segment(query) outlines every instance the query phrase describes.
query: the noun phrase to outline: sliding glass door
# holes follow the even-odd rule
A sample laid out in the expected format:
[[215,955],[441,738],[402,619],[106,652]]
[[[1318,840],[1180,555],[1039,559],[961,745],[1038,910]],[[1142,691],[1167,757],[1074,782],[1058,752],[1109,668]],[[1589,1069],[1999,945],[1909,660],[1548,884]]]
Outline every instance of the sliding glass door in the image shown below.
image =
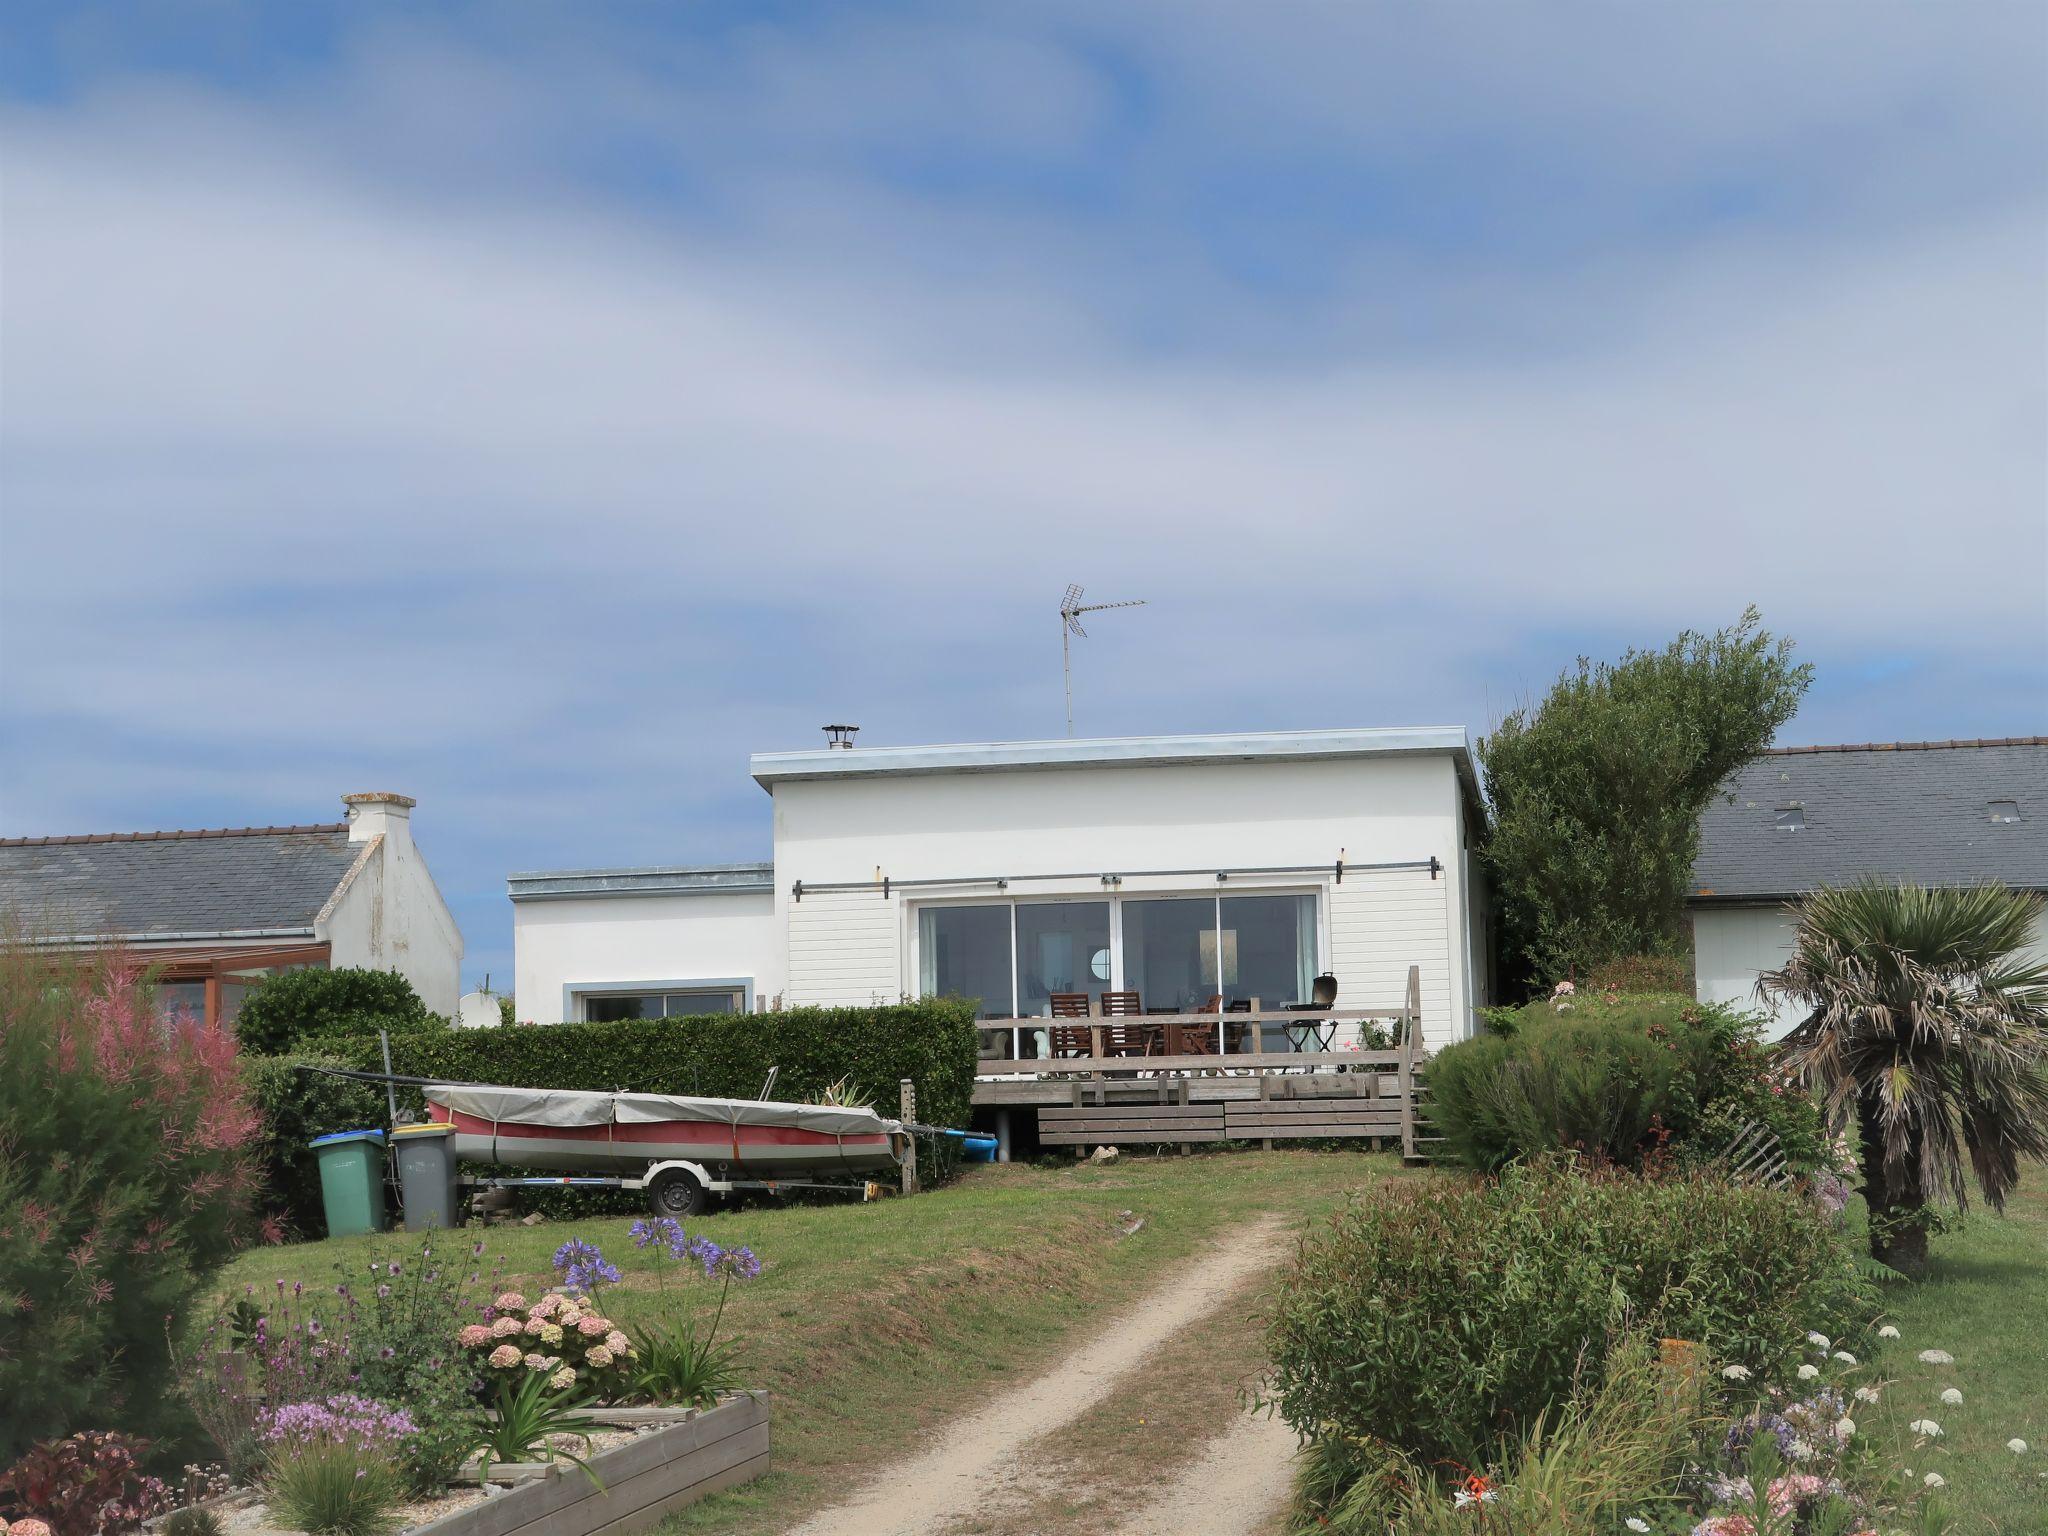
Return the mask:
[[954,995],[978,1000],[979,1018],[1011,1017],[1016,1010],[1012,968],[1012,907],[1007,903],[951,907],[924,907],[919,912],[920,991],[925,996]]
[[1019,903],[1015,906],[1018,1014],[1029,1017],[1051,1015],[1050,997],[1055,993],[1078,994],[1096,992],[1111,985],[1111,908],[1108,901]]
[[[925,995],[952,994],[977,998],[980,1017],[1047,1017],[1054,994],[1098,994],[1114,988],[1136,992],[1148,1012],[1198,1012],[1214,1007],[1214,999],[1256,1001],[1266,1010],[1309,1001],[1318,967],[1317,897],[1291,894],[1171,896],[920,907],[918,920],[920,989]],[[1025,1055],[1037,1044],[1031,1031],[1020,1031],[1012,1045]]]

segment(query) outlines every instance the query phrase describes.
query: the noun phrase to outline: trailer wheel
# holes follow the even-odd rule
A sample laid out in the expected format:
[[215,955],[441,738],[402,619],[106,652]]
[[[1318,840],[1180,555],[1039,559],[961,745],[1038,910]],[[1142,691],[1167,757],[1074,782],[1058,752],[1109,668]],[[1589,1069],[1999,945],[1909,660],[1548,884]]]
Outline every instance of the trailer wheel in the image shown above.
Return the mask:
[[660,1172],[649,1184],[650,1205],[656,1216],[683,1220],[702,1213],[706,1203],[706,1193],[700,1181],[686,1169],[672,1168]]

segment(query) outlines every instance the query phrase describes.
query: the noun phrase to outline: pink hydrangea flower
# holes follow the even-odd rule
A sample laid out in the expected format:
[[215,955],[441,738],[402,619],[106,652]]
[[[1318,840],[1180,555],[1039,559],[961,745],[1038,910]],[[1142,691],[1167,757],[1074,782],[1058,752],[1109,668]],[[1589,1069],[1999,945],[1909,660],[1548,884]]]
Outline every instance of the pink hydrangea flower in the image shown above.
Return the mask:
[[1827,1491],[1827,1481],[1814,1474],[1794,1473],[1777,1478],[1767,1485],[1766,1496],[1773,1513],[1781,1518],[1793,1514],[1803,1501],[1814,1498]]
[[549,1379],[550,1386],[558,1390],[567,1390],[575,1385],[576,1373],[574,1367],[564,1366],[552,1374]]
[[51,1527],[44,1521],[34,1518],[26,1518],[18,1521],[7,1527],[8,1536],[52,1536]]
[[615,1355],[622,1354],[630,1348],[630,1342],[626,1335],[621,1331],[614,1329],[607,1334],[603,1344]]
[[519,1319],[507,1316],[499,1316],[490,1326],[490,1335],[501,1339],[520,1333],[522,1325]]
[[466,1348],[480,1347],[490,1342],[493,1337],[491,1329],[487,1326],[480,1324],[472,1324],[461,1329],[458,1338],[460,1344]]
[[613,1362],[613,1354],[604,1344],[600,1343],[589,1350],[586,1356],[587,1363],[598,1368],[609,1367]]
[[578,1332],[587,1337],[601,1337],[610,1331],[610,1324],[606,1319],[595,1316],[585,1316],[579,1320],[576,1326]]
[[521,1356],[517,1346],[510,1344],[502,1344],[493,1350],[487,1360],[490,1365],[497,1368],[509,1368],[520,1364]]
[[530,1352],[524,1356],[524,1362],[528,1369],[539,1371],[549,1369],[549,1362],[547,1358],[537,1352]]
[[557,1294],[551,1293],[542,1296],[530,1308],[530,1315],[536,1317],[548,1317],[559,1311],[563,1303],[563,1298]]
[[1738,1513],[1711,1516],[1694,1527],[1692,1536],[1757,1536],[1757,1529],[1753,1520],[1747,1515]]
[[526,1306],[525,1298],[519,1293],[509,1291],[498,1296],[493,1304],[499,1312],[522,1311]]
[[540,1336],[547,1327],[551,1326],[543,1317],[533,1316],[527,1319],[523,1326],[523,1330],[525,1334],[536,1337]]

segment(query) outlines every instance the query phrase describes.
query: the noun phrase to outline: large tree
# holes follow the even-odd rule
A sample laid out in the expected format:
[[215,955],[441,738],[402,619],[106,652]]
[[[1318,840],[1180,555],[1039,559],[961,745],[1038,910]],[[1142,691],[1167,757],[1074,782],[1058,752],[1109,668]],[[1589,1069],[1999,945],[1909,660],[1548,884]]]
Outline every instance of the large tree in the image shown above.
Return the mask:
[[1546,984],[1622,956],[1681,950],[1684,902],[1698,845],[1700,814],[1735,771],[1758,754],[1795,711],[1810,679],[1811,666],[1792,663],[1790,641],[1773,639],[1752,607],[1732,626],[1709,636],[1687,631],[1659,652],[1631,650],[1613,664],[1580,658],[1535,707],[1513,710],[1478,747],[1492,816],[1484,855],[1500,904],[1506,957],[1530,981]]
[[2041,897],[1997,886],[1937,889],[1872,881],[1815,892],[1802,903],[1792,960],[1759,979],[1763,994],[1810,1010],[1788,1039],[1783,1060],[1823,1090],[1831,1111],[1857,1124],[1872,1254],[1909,1274],[1926,1267],[1928,1208],[1940,1199],[1964,1207],[1971,1176],[1994,1209],[2017,1182],[2019,1158],[2048,1158],[2048,967],[2029,947],[2044,907]]

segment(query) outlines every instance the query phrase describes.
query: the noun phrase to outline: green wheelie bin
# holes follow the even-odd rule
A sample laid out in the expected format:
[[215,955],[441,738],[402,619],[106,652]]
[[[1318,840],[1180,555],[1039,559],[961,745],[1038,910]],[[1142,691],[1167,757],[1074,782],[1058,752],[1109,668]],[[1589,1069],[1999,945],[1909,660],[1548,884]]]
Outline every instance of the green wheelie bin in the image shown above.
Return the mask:
[[315,1138],[310,1144],[318,1159],[324,1211],[330,1238],[384,1231],[387,1225],[384,1186],[384,1131],[372,1129],[339,1132]]

